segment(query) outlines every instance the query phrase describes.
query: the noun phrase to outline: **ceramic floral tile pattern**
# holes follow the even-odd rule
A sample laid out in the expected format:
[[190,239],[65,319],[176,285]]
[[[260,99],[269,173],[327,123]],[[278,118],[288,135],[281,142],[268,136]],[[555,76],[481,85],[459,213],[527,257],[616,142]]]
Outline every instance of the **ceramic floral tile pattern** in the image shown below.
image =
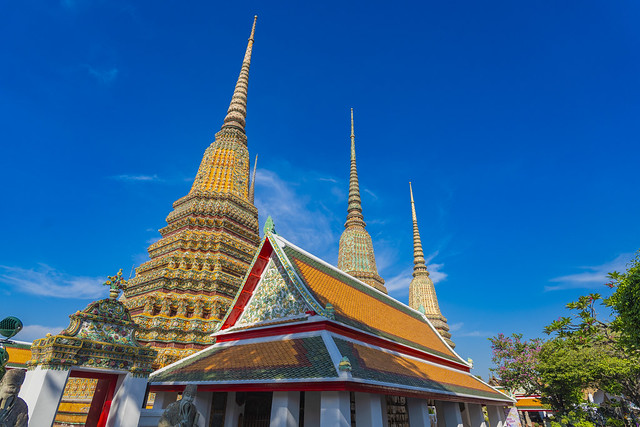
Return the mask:
[[277,264],[271,259],[260,283],[256,289],[249,303],[245,309],[242,316],[239,320],[238,325],[250,324],[304,313],[309,309],[305,301],[287,277],[283,267],[278,262]]

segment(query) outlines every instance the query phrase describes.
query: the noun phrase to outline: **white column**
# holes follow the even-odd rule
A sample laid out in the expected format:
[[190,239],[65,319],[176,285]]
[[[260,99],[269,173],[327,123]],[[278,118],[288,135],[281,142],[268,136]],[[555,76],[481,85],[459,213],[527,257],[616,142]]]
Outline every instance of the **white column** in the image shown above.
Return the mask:
[[445,402],[441,401],[437,401],[436,399],[435,403],[436,413],[437,427],[444,427],[446,426],[444,412],[445,412],[443,403]]
[[387,401],[387,397],[388,396],[385,395],[381,396],[382,417],[383,423],[383,427],[388,427],[388,412]]
[[211,407],[213,392],[197,392],[196,397],[194,403],[199,414],[198,420],[196,425],[199,427],[205,427],[209,425],[209,418],[211,411]]
[[383,416],[381,400],[384,396],[377,394],[357,392],[355,394],[355,407],[356,425],[359,425],[373,427],[383,427],[382,414]]
[[178,392],[171,392],[157,391],[156,394],[153,406],[153,409],[164,409],[170,404],[177,401]]
[[24,385],[21,389],[19,396],[28,404],[29,426],[35,427],[52,425],[70,373],[70,370],[57,370],[43,369],[39,366],[33,370],[27,371]]
[[489,418],[490,427],[504,427],[505,416],[503,407],[494,405],[486,405]]
[[304,408],[304,427],[320,427],[320,419],[321,397],[321,392],[317,391],[305,391]]
[[225,415],[224,427],[237,427],[240,415],[243,411],[243,406],[236,405],[236,392],[229,392],[227,396]]
[[139,421],[141,410],[148,381],[147,378],[134,377],[131,373],[124,375],[119,375],[113,399],[106,424],[107,427],[137,427]]
[[350,403],[349,392],[339,391],[323,391],[321,394],[320,427],[350,427],[351,425]]
[[466,410],[467,410],[471,427],[488,427],[488,426],[484,418],[484,415],[482,411],[482,405],[476,404],[466,403]]
[[[443,402],[437,402],[436,403],[438,423],[438,426],[444,425],[446,427],[463,427],[462,417],[460,410],[459,403],[457,402],[441,401]],[[439,407],[438,403],[440,403]]]
[[410,427],[431,427],[431,423],[429,415],[428,406],[427,401],[423,399],[413,398],[407,398],[407,405],[409,416],[409,421]]
[[298,427],[299,423],[300,403],[300,392],[296,391],[285,391],[283,392],[273,392],[270,423],[270,427]]

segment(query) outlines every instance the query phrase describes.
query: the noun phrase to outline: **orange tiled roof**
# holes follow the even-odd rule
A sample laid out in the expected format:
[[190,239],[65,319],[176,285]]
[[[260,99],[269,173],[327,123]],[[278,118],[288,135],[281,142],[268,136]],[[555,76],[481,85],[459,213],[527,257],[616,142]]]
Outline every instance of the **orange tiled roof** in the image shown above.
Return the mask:
[[526,397],[524,398],[517,398],[516,407],[519,409],[535,409],[544,410],[549,408],[543,404],[539,399],[535,398]]
[[461,360],[444,343],[437,334],[418,313],[391,298],[376,292],[367,285],[363,285],[336,270],[331,271],[329,267],[325,266],[297,251],[290,246],[285,246],[285,252],[290,259],[318,301],[323,305],[330,303],[334,306],[337,320],[342,320],[353,324],[359,328],[445,357],[457,361]]
[[473,395],[507,401],[507,397],[499,393],[470,374],[465,372],[448,369],[397,354],[390,353],[377,349],[355,343],[338,338],[333,338],[341,354],[348,356],[352,366],[352,375],[357,378],[373,380],[429,389],[435,392],[444,392]]

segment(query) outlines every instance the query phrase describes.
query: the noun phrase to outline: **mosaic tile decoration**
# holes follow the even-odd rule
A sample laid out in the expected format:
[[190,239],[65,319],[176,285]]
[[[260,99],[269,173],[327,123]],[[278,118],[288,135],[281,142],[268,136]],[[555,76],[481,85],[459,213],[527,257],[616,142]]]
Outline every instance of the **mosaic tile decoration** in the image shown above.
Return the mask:
[[399,302],[381,295],[370,288],[329,267],[324,265],[297,251],[292,246],[287,245],[284,250],[301,277],[303,277],[310,290],[321,304],[331,303],[334,307],[337,320],[360,329],[428,352],[451,360],[460,361],[458,357],[443,343],[435,331],[423,320],[421,316]]
[[341,354],[348,357],[351,363],[351,373],[354,378],[358,378],[423,388],[435,392],[452,392],[502,400],[508,400],[505,396],[497,392],[477,379],[471,374],[459,371],[454,371],[372,348],[338,338],[333,338]]
[[170,382],[191,382],[216,381],[225,382],[243,380],[258,380],[318,378],[336,378],[337,374],[330,356],[320,335],[312,337],[272,341],[252,344],[240,344],[224,347],[212,347],[191,359],[185,361],[167,370],[153,374],[150,379],[151,383]]
[[249,324],[296,315],[303,314],[310,309],[300,294],[295,288],[289,279],[280,263],[271,258],[262,279],[236,325],[244,325]]

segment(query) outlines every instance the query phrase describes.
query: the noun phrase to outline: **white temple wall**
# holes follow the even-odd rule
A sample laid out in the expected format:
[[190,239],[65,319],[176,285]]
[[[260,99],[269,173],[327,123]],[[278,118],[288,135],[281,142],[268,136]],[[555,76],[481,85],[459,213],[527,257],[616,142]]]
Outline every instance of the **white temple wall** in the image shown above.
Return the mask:
[[423,399],[415,398],[407,398],[407,407],[409,415],[409,419],[410,427],[431,427],[431,420],[429,414],[429,410],[427,401]]
[[70,370],[60,370],[42,369],[39,365],[35,369],[27,371],[25,381],[19,395],[28,405],[30,427],[39,427],[52,425],[61,399],[62,398],[65,386],[70,374]]
[[129,373],[125,375],[119,375],[114,395],[106,425],[108,427],[137,427],[139,422],[143,402],[148,381],[148,378],[138,378]]
[[341,391],[321,391],[320,426],[323,427],[351,427],[350,397],[349,392]]
[[355,407],[356,425],[358,426],[383,427],[383,419],[387,418],[387,414],[383,410],[382,399],[386,399],[384,395],[369,393],[355,392]]
[[299,427],[300,401],[300,391],[284,391],[282,392],[273,392],[272,399],[272,403],[270,421],[270,427]]

